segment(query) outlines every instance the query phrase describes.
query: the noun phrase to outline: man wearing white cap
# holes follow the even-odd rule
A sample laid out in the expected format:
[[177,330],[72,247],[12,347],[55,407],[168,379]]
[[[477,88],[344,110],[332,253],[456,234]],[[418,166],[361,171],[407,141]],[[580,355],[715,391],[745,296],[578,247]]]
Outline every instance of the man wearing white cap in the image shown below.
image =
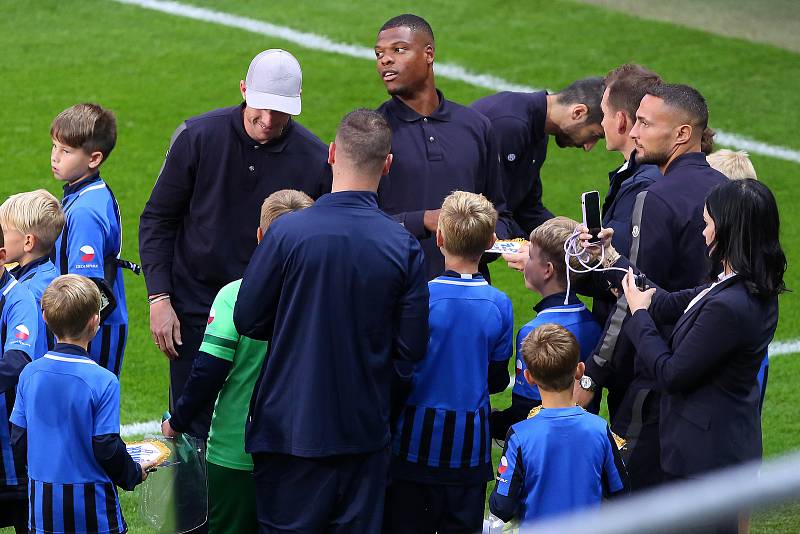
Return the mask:
[[[170,360],[170,404],[180,396],[201,343],[205,326],[213,319],[212,300],[223,285],[242,277],[256,243],[252,232],[258,227],[261,202],[270,194],[281,189],[297,189],[315,198],[330,191],[332,178],[326,145],[291,117],[300,114],[302,74],[298,61],[285,50],[271,49],[260,53],[251,62],[245,79],[239,82],[244,103],[215,110],[187,120],[175,131],[161,171],[140,219],[139,236],[140,254],[149,296],[151,334],[158,347]],[[197,437],[206,438],[214,405],[208,405],[184,432]]]

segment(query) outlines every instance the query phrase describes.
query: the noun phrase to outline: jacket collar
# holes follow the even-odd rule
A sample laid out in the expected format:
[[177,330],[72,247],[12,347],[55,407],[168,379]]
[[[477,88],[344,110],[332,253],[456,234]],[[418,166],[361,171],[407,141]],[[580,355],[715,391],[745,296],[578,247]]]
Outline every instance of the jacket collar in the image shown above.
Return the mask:
[[[538,313],[546,309],[558,306],[564,306],[564,300],[566,292],[562,292],[558,293],[552,294],[542,299],[532,308]],[[581,302],[574,293],[570,293],[567,305],[581,304]]]
[[723,280],[715,285],[700,301],[695,303],[689,310],[682,314],[676,323],[670,336],[672,339],[682,326],[688,322],[691,324],[699,311],[708,301],[710,297],[718,293],[723,289],[738,283],[743,283],[742,277],[736,275]]
[[709,167],[705,154],[701,152],[687,152],[678,157],[670,163],[665,172],[665,176],[674,172],[678,169],[692,166]]
[[49,261],[50,257],[46,255],[32,261],[24,266],[19,266],[13,269],[11,272],[12,275],[19,280],[30,272],[34,271]]
[[86,187],[101,182],[99,171],[94,174],[84,179],[77,182],[64,184],[63,188],[64,196],[71,195],[77,193]]
[[341,191],[326,194],[320,197],[315,203],[316,206],[332,206],[362,208],[378,208],[377,193],[370,191]]

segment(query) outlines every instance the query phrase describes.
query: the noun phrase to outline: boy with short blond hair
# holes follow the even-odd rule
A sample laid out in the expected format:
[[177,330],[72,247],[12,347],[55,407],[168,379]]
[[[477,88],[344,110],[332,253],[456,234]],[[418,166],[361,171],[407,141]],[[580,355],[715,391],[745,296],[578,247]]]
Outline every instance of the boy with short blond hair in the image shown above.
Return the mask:
[[727,149],[721,149],[709,154],[706,158],[708,163],[711,167],[720,172],[730,179],[735,180],[751,178],[752,179],[758,179],[756,172],[747,152],[742,150],[738,151],[734,151]]
[[119,376],[128,332],[128,318],[122,268],[130,269],[138,274],[139,266],[121,259],[122,239],[120,210],[112,191],[100,176],[99,168],[108,158],[116,143],[116,120],[112,112],[96,104],[85,103],[75,105],[61,112],[53,121],[50,132],[52,140],[51,162],[54,178],[65,182],[62,204],[65,216],[65,226],[55,244],[54,263],[60,274],[74,273],[90,278],[97,286],[102,298],[101,325],[96,338],[89,344],[89,352],[94,360]]
[[516,340],[516,372],[512,395],[512,405],[505,410],[492,412],[490,421],[492,437],[496,439],[504,439],[510,426],[526,418],[530,410],[541,403],[541,397],[537,387],[527,382],[522,374],[525,366],[521,350],[522,342],[531,331],[542,324],[551,323],[562,325],[573,333],[579,342],[581,361],[585,361],[596,344],[602,329],[590,312],[574,293],[566,294],[567,269],[564,259],[564,243],[573,233],[578,223],[566,217],[556,217],[545,222],[531,232],[528,250],[529,258],[524,270],[525,284],[527,288],[541,295],[543,299],[533,308],[537,313],[536,317],[520,328]]
[[[0,224],[4,237],[8,262],[17,262],[18,266],[11,270],[11,274],[23,285],[30,290],[39,306],[44,290],[58,274],[50,258],[53,247],[64,226],[64,214],[60,202],[50,193],[43,189],[11,195],[0,207]],[[34,352],[34,358],[44,355],[52,346],[39,308],[39,334]]]
[[572,399],[573,384],[583,376],[584,368],[577,339],[568,329],[556,324],[544,324],[531,331],[522,342],[521,351],[526,364],[523,376],[532,385],[538,385],[542,400],[541,408],[527,419],[512,426],[507,435],[503,454],[497,473],[497,482],[489,501],[490,511],[505,522],[517,517],[522,523],[601,504],[603,498],[625,490],[627,476],[615,441],[605,420],[576,406]]
[[[190,430],[192,419],[216,398],[206,453],[209,496],[209,533],[244,532],[256,532],[255,487],[253,480],[253,462],[251,456],[245,452],[244,433],[250,399],[267,351],[267,342],[240,336],[233,323],[233,309],[243,280],[239,279],[223,287],[216,296],[212,306],[200,351],[194,362],[191,373],[181,395],[176,401],[171,417],[162,424],[162,432],[168,438]],[[296,190],[280,190],[268,196],[262,204],[259,227],[255,233],[260,244],[271,223],[279,217],[312,206],[313,200],[306,194]]]
[[497,213],[491,203],[480,194],[457,191],[445,198],[439,218],[436,240],[444,256],[446,272],[429,282],[430,297],[429,314],[430,338],[426,357],[414,370],[409,394],[393,432],[392,460],[384,521],[385,532],[477,532],[481,530],[487,480],[491,479],[491,447],[488,423],[490,408],[489,395],[504,390],[508,383],[508,363],[512,350],[513,312],[510,299],[487,282],[477,271],[483,251],[493,246]]
[[100,326],[101,295],[95,283],[84,277],[72,274],[57,277],[43,293],[42,304],[44,317],[57,342],[52,351],[25,367],[20,376],[15,403],[10,419],[15,452],[27,456],[29,486],[28,527],[31,533],[68,532],[103,532],[113,534],[127,531],[117,495],[116,485],[130,491],[147,477],[146,466],[137,464],[128,453],[120,436],[120,383],[113,373],[99,366],[89,355],[87,348]]

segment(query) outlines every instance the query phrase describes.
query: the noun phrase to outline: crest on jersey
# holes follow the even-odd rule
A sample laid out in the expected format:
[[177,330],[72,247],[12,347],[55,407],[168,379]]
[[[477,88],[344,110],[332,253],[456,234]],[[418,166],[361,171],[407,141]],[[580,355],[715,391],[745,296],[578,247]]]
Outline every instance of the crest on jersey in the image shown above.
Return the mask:
[[498,468],[498,473],[501,475],[505,473],[509,466],[508,467],[508,462],[506,456],[502,456],[500,462],[500,464]]
[[25,341],[29,339],[30,335],[29,329],[25,325],[21,324],[15,327],[15,338],[21,341]]
[[517,359],[515,369],[515,375],[519,375],[520,374],[523,372],[523,368],[522,361],[519,359]]
[[90,262],[94,259],[95,255],[95,250],[89,245],[85,245],[79,248],[81,255],[81,261],[86,263]]

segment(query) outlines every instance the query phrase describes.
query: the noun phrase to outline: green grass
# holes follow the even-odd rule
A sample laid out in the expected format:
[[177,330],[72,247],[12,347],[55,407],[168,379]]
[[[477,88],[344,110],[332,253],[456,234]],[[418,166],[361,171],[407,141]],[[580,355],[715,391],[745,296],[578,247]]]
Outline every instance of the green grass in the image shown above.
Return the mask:
[[[100,0],[68,3],[41,0],[35,3],[5,3],[0,23],[0,93],[0,145],[2,149],[0,196],[41,187],[60,193],[49,171],[49,123],[59,111],[79,101],[97,101],[117,112],[120,142],[102,172],[114,190],[123,211],[126,257],[137,260],[137,220],[158,173],[172,131],[184,118],[239,101],[238,85],[253,54],[268,47],[286,47],[298,56],[304,71],[304,109],[300,121],[328,142],[341,115],[356,107],[374,107],[387,98],[371,62],[303,49],[276,39]],[[668,80],[695,84],[709,99],[712,126],[773,143],[800,148],[794,130],[800,119],[800,57],[784,50],[711,35],[663,23],[646,22],[602,9],[560,1],[513,3],[499,1],[407,2],[391,6],[342,0],[287,4],[200,0],[194,3],[322,34],[347,43],[372,46],[377,28],[392,15],[410,10],[428,18],[437,33],[437,60],[461,64],[469,69],[537,87],[560,88],[579,76],[600,75],[621,62],[637,61],[656,69]],[[126,423],[156,419],[167,405],[167,362],[150,341],[144,280],[126,274],[131,329],[122,376],[122,421]],[[545,203],[555,212],[578,218],[579,191],[606,188],[606,174],[620,159],[599,147],[589,154],[552,146],[544,172]],[[795,407],[800,403],[795,381],[800,374],[800,360],[789,356],[773,360],[764,416],[764,455],[771,456],[797,448],[800,443]],[[799,200],[794,181],[799,165],[754,155],[756,169],[778,198],[783,220],[783,243],[792,264],[800,249],[800,215],[794,208]],[[517,328],[532,318],[536,296],[525,290],[519,274],[497,264],[492,267],[496,284],[514,299]],[[753,530],[792,533],[800,528],[800,512],[794,507],[757,515]],[[792,293],[783,297],[777,339],[800,337],[800,307]],[[490,91],[440,78],[437,85],[452,99],[466,104]],[[123,504],[132,532],[146,532],[135,512],[135,495],[124,495]],[[800,289],[800,276],[791,269],[786,280],[791,287]],[[509,402],[508,392],[492,399],[497,408]]]

